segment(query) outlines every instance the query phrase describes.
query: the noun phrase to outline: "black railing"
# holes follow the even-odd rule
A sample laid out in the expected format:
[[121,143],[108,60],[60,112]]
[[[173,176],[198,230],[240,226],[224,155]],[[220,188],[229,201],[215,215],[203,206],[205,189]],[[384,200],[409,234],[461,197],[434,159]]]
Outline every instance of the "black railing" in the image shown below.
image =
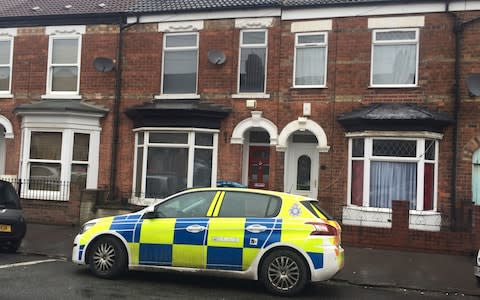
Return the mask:
[[29,179],[9,178],[11,177],[4,178],[0,177],[0,179],[10,182],[14,186],[17,191],[20,198],[27,199],[49,200],[60,201],[65,201],[69,200],[70,190],[70,182],[66,181],[47,179]]

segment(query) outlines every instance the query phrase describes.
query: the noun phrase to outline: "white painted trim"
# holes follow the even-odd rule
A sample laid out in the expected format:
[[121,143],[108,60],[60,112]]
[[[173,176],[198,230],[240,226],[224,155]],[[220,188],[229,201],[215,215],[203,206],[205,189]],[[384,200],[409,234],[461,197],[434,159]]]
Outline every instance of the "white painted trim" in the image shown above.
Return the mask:
[[13,67],[13,62],[14,42],[14,36],[10,34],[2,35],[0,33],[0,41],[5,41],[9,42],[10,47],[10,51],[7,64],[0,64],[0,67],[8,67],[9,69],[9,75],[8,90],[4,90],[0,91],[0,96],[11,96],[12,81]]
[[[251,9],[237,10],[215,11],[192,12],[188,13],[172,13],[168,14],[146,15],[140,16],[138,19],[138,23],[148,23],[171,22],[178,21],[201,20],[224,19],[250,18],[259,17],[281,17],[281,8],[273,8],[257,9],[253,8]],[[127,18],[127,23],[131,24],[137,22],[137,17],[133,16]]]
[[252,29],[267,28],[272,27],[273,23],[273,18],[271,17],[269,18],[250,18],[236,19],[235,22],[235,28],[240,29]]
[[[419,48],[420,32],[418,28],[397,28],[395,29],[373,30],[372,34],[372,38],[370,72],[370,88],[395,88],[416,87],[418,86],[419,70],[419,62],[420,60],[419,55],[420,53]],[[373,81],[374,73],[373,75],[374,63],[374,54],[375,46],[379,47],[384,46],[397,46],[400,45],[416,45],[416,51],[415,55],[416,59],[415,64],[415,82],[412,84],[396,84],[392,83],[384,84],[375,84]],[[376,33],[381,32],[389,32],[392,31],[415,31],[415,40],[411,40],[379,41],[376,40]]]
[[5,37],[3,36],[9,37],[13,37],[17,36],[17,28],[0,28],[0,37]]
[[425,21],[425,16],[403,16],[401,17],[395,17],[373,18],[368,18],[368,28],[371,29],[394,28],[401,28],[424,27]]
[[277,151],[283,152],[287,149],[288,143],[288,139],[290,135],[297,131],[303,131],[307,130],[316,136],[318,143],[317,149],[321,152],[328,152],[330,148],[328,145],[326,135],[322,127],[316,122],[305,117],[299,117],[298,119],[289,123],[281,132],[278,139]]
[[[326,19],[346,17],[374,16],[389,15],[414,14],[436,13],[445,12],[445,3],[439,2],[440,3],[422,2],[418,1],[417,3],[395,4],[386,4],[384,3],[376,5],[351,5],[339,7],[300,8],[283,9],[281,18],[284,20],[297,20],[320,19]],[[462,10],[459,5],[453,5],[453,2],[450,6],[456,10]],[[479,9],[472,5],[469,8],[469,10]],[[464,1],[455,1],[459,3]],[[476,1],[475,2],[480,3],[480,1]]]
[[154,99],[200,99],[200,95],[198,94],[162,94],[160,95],[156,95],[155,94]]
[[[23,135],[20,168],[21,178],[28,179],[29,174],[28,170],[28,166],[30,162],[30,153],[31,132],[58,132],[62,134],[62,153],[59,162],[61,165],[61,173],[60,180],[65,181],[70,181],[71,177],[71,167],[73,160],[73,142],[75,133],[90,134],[88,162],[84,164],[88,164],[87,175],[86,188],[91,189],[96,189],[98,184],[99,160],[100,136],[100,120],[101,114],[92,115],[92,114],[77,115],[67,114],[57,114],[53,112],[40,114],[30,113],[22,114],[22,131]],[[58,200],[61,194],[67,197],[69,193],[61,193],[52,191],[51,193],[46,193],[43,199],[48,200],[50,195]],[[22,196],[29,197],[29,189],[22,190]],[[68,199],[60,199],[67,201]]]
[[230,96],[234,99],[254,99],[258,98],[263,99],[268,99],[270,98],[270,94],[260,93],[236,93],[238,94],[233,94]]
[[9,99],[14,97],[14,95],[10,93],[7,93],[3,94],[3,92],[0,92],[0,99]]
[[[4,135],[0,133],[0,174],[5,174],[6,150],[5,137]],[[4,180],[7,179],[3,176],[0,178]]]
[[349,132],[344,135],[347,137],[382,137],[403,138],[427,138],[439,140],[443,139],[443,134],[433,132],[421,131],[364,131],[360,132]]
[[244,136],[245,132],[252,128],[262,128],[266,130],[269,134],[270,138],[270,145],[276,145],[278,137],[278,130],[276,125],[271,121],[267,119],[262,117],[262,111],[252,111],[252,117],[243,120],[236,125],[232,133],[231,140],[231,144],[244,144],[245,140]]
[[[292,77],[293,88],[326,88],[328,69],[327,71],[328,59],[328,32],[313,32],[305,33],[299,32],[295,34],[294,50],[293,65],[293,79]],[[325,48],[325,58],[323,62],[324,76],[324,82],[320,85],[297,85],[295,80],[296,78],[296,72],[297,50],[298,48],[302,49],[315,48]],[[324,35],[324,43],[315,43],[303,44],[298,45],[298,37],[306,35]],[[312,60],[312,64],[314,63]]]
[[76,34],[81,35],[86,33],[86,26],[84,25],[71,25],[69,26],[47,26],[45,29],[45,34],[48,35],[74,35]]
[[[237,75],[237,95],[247,95],[249,94],[254,95],[266,95],[267,85],[268,61],[269,48],[268,47],[268,29],[245,29],[240,31],[239,44],[238,58]],[[240,80],[241,64],[242,48],[251,49],[249,48],[265,49],[264,73],[264,87],[263,92],[252,92],[254,93],[242,92],[240,90]],[[243,34],[247,32],[265,32],[265,37],[264,44],[243,44]]]
[[5,138],[8,139],[13,139],[14,137],[13,128],[12,124],[9,119],[2,115],[0,115],[0,125],[4,127],[5,131]]
[[[352,206],[343,207],[342,220],[342,224],[347,225],[382,228],[391,228],[392,210],[383,208],[376,208]],[[409,210],[409,229],[413,230],[430,231],[438,232],[441,228],[441,212],[423,211]]]
[[41,99],[59,99],[63,100],[66,99],[77,100],[81,100],[82,98],[82,96],[77,93],[67,93],[61,92],[63,93],[47,94],[43,95],[42,94]]
[[[81,69],[81,61],[82,39],[82,35],[80,35],[76,32],[67,30],[61,34],[54,34],[52,33],[49,37],[48,57],[47,70],[46,95],[43,96],[47,97],[48,96],[52,99],[59,97],[63,99],[72,99],[69,97],[78,97],[80,85]],[[69,64],[52,64],[53,42],[56,39],[77,39],[78,42],[77,47],[77,62]],[[76,91],[52,91],[52,77],[53,75],[52,68],[56,66],[60,66],[77,67],[77,76]]]
[[332,29],[332,21],[333,20],[330,19],[326,20],[307,21],[299,22],[292,22],[291,25],[291,32],[294,33],[308,32],[323,31],[331,31]]
[[[351,186],[352,182],[351,177],[352,176],[351,165],[353,160],[360,160],[364,162],[363,185],[363,208],[369,207],[370,195],[370,165],[372,161],[401,162],[410,162],[415,163],[417,168],[416,172],[417,176],[416,205],[416,210],[424,212],[424,167],[425,163],[433,163],[434,167],[433,200],[433,208],[431,212],[436,212],[438,199],[437,195],[438,187],[438,157],[439,145],[438,140],[431,137],[419,136],[414,137],[405,135],[405,132],[401,137],[397,134],[396,136],[359,136],[353,135],[349,136],[348,153],[348,171],[347,204],[352,206],[351,199]],[[373,141],[376,139],[404,140],[416,141],[416,153],[415,157],[398,157],[374,156],[372,152],[373,146]],[[352,138],[357,137],[364,137],[364,156],[352,158]],[[425,139],[433,139],[435,143],[435,160],[426,160],[424,155],[425,149]]]
[[[142,127],[133,129],[135,137],[133,173],[132,188],[132,194],[129,202],[133,204],[142,205],[150,205],[157,199],[145,197],[146,189],[146,178],[148,154],[149,147],[162,148],[177,148],[188,149],[187,182],[187,188],[191,188],[193,185],[194,161],[195,151],[197,149],[207,149],[212,150],[212,161],[211,188],[216,186],[218,162],[218,140],[219,130],[212,129],[194,128],[190,127],[186,128],[162,127]],[[178,132],[186,133],[188,137],[187,143],[183,144],[152,143],[148,142],[150,133],[156,133],[159,132],[167,133]],[[195,145],[195,137],[197,133],[211,133],[213,136],[213,142],[212,146],[199,146]],[[143,157],[141,174],[137,174],[137,169],[138,151],[143,151]],[[135,196],[136,188],[136,182],[137,176],[141,176],[140,195],[139,197]],[[142,145],[138,145],[138,132],[144,132],[144,141]]]
[[172,22],[158,23],[158,31],[161,32],[184,32],[195,31],[199,31],[204,29],[204,23],[203,19],[198,21],[192,21],[176,22]]
[[[198,89],[199,67],[199,41],[200,37],[198,31],[191,31],[193,32],[175,33],[167,33],[163,34],[163,40],[162,59],[161,78],[160,95],[165,95],[166,98],[157,98],[160,99],[179,99],[177,97],[184,95],[190,95],[197,96]],[[168,52],[189,51],[196,50],[196,72],[195,89],[195,93],[190,94],[168,94],[164,93],[164,83],[165,61],[165,53]],[[174,47],[168,48],[166,46],[166,40],[168,36],[192,35],[195,34],[196,38],[196,42],[195,46]]]

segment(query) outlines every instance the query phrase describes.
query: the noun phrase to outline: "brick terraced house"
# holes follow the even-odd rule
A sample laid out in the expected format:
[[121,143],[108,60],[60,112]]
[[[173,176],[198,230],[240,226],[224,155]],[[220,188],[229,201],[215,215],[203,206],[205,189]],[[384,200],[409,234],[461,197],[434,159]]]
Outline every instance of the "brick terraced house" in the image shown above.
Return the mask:
[[279,190],[314,197],[343,224],[344,242],[359,245],[464,253],[480,247],[480,99],[480,1],[308,0],[131,0],[127,1],[103,0],[0,0],[0,123],[4,133],[0,137],[0,171],[4,178],[17,181],[29,221],[68,224],[81,222],[82,214],[105,208],[125,208],[146,205],[175,192],[192,187],[214,186],[218,180],[236,181],[253,188]]

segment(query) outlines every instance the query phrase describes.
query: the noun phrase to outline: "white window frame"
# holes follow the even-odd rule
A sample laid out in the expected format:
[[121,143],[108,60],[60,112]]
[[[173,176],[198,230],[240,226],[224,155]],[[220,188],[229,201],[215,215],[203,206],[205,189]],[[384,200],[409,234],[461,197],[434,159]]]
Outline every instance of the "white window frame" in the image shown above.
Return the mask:
[[[132,191],[131,202],[138,205],[151,205],[156,200],[153,198],[145,198],[146,186],[146,176],[148,156],[148,150],[150,147],[155,148],[181,148],[188,149],[187,189],[193,187],[194,159],[195,149],[208,149],[212,150],[212,160],[211,183],[211,187],[216,187],[218,154],[218,138],[219,130],[194,128],[138,128],[134,130],[135,136],[134,164],[133,169]],[[186,133],[188,137],[188,140],[187,144],[160,143],[149,143],[149,137],[150,133]],[[205,146],[195,145],[195,137],[197,133],[209,133],[213,134],[213,142],[212,146]],[[140,196],[135,196],[136,189],[138,154],[140,148],[143,153],[141,181]],[[144,143],[139,146],[138,135],[139,133],[143,133],[144,137]]]
[[[235,98],[239,98],[245,95],[250,95],[259,98],[269,98],[269,95],[266,97],[267,82],[268,64],[268,29],[244,29],[240,31],[239,48],[238,58],[237,79],[237,94]],[[259,92],[240,92],[240,83],[241,61],[242,48],[252,48],[265,49],[264,78],[264,87],[263,91]],[[265,32],[265,39],[263,44],[243,44],[243,34],[249,32]]]
[[[176,99],[195,98],[199,98],[198,91],[199,65],[199,40],[200,36],[198,31],[192,31],[188,32],[184,32],[164,33],[163,36],[162,62],[161,75],[161,88],[160,95],[154,97],[157,99]],[[195,50],[197,55],[196,56],[196,68],[195,93],[176,93],[172,94],[164,93],[164,84],[165,52],[186,51],[190,51]],[[183,35],[196,35],[196,45],[187,47],[167,47],[166,41],[167,37],[172,36],[180,36]]]
[[[81,71],[81,59],[82,39],[82,35],[78,34],[61,34],[57,35],[50,35],[49,38],[48,63],[47,68],[47,72],[46,95],[41,96],[44,98],[53,99],[57,98],[64,99],[81,99],[81,96],[79,94]],[[53,73],[52,71],[53,67],[57,67],[60,66],[77,67],[78,73],[76,87],[76,91],[52,91],[52,83]],[[77,54],[77,62],[74,64],[52,64],[53,54],[53,44],[54,40],[59,40],[61,39],[66,39],[70,40],[75,39],[78,41]]]
[[[419,28],[393,28],[389,29],[385,29],[373,30],[372,33],[371,61],[370,68],[370,87],[375,88],[410,88],[418,86],[419,68],[419,35],[420,33]],[[374,73],[373,75],[374,65],[374,58],[375,46],[381,46],[384,45],[415,45],[416,47],[415,77],[415,82],[412,84],[395,84],[391,83],[387,84],[375,84],[373,81]],[[376,37],[377,33],[386,32],[391,32],[396,31],[415,32],[415,39],[411,40],[395,40],[381,41],[377,41]]]
[[[350,133],[346,135],[349,139],[348,144],[348,160],[347,207],[344,208],[344,215],[353,216],[355,217],[342,220],[344,224],[372,227],[391,228],[391,214],[392,210],[388,208],[369,207],[370,167],[371,161],[412,162],[417,163],[417,188],[416,195],[417,199],[416,204],[417,206],[415,210],[409,210],[410,218],[409,228],[413,229],[431,231],[440,231],[441,216],[438,210],[438,175],[439,141],[443,136],[439,134],[422,132],[418,133],[404,132],[389,132],[373,133],[369,132],[367,133]],[[376,156],[372,156],[373,144],[374,139],[409,140],[416,140],[416,157],[398,157]],[[364,160],[363,191],[363,206],[359,206],[352,204],[351,200],[352,184],[352,160]],[[426,162],[434,164],[433,203],[433,210],[423,211],[424,191],[424,166]],[[352,138],[364,138],[364,157],[352,157]],[[435,161],[427,160],[424,158],[425,140],[433,140],[435,144]]]
[[12,36],[1,36],[0,34],[0,41],[4,42],[5,41],[11,42],[10,43],[10,53],[9,60],[7,64],[0,64],[0,67],[8,67],[9,69],[9,83],[8,90],[0,90],[0,98],[11,98],[12,96],[11,89],[12,85],[13,65],[13,61],[14,41],[14,37]]
[[[47,160],[30,159],[30,154],[31,136],[32,132],[54,132],[62,134],[62,140],[61,157],[60,161],[61,167],[60,182],[71,182],[71,165],[79,163],[88,165],[87,172],[86,189],[97,189],[99,163],[100,129],[93,124],[88,124],[62,127],[58,128],[55,121],[53,123],[51,117],[47,118],[40,116],[24,116],[23,124],[22,143],[22,154],[20,164],[20,176],[22,180],[28,180],[30,176],[29,173],[29,166],[31,162],[38,162],[49,163]],[[69,185],[61,185],[61,191],[45,191],[29,190],[27,185],[22,186],[21,196],[26,199],[50,200],[59,201],[68,201],[70,196]],[[88,162],[84,161],[80,162],[73,160],[74,133],[90,134],[89,147]],[[61,123],[73,122],[69,117],[68,120],[56,120]],[[78,124],[81,119],[75,119],[73,123]],[[50,162],[57,163],[59,162],[56,160]]]
[[[328,51],[328,32],[300,32],[295,34],[295,39],[293,69],[293,88],[325,88],[327,80],[327,73]],[[303,49],[308,48],[325,48],[325,61],[323,62],[324,74],[324,80],[322,84],[318,85],[300,85],[295,82],[296,77],[296,73],[297,51],[299,48]],[[324,35],[324,43],[299,43],[298,40],[300,36],[309,36],[312,35]]]

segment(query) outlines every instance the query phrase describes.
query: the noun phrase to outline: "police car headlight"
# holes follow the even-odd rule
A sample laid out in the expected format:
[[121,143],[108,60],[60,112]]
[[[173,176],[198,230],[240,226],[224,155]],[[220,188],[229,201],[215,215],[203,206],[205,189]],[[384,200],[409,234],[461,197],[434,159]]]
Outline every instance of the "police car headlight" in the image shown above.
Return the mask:
[[88,230],[96,224],[96,222],[88,222],[84,224],[81,228],[79,234],[82,234]]
[[480,266],[480,251],[479,249],[477,256],[477,265]]

